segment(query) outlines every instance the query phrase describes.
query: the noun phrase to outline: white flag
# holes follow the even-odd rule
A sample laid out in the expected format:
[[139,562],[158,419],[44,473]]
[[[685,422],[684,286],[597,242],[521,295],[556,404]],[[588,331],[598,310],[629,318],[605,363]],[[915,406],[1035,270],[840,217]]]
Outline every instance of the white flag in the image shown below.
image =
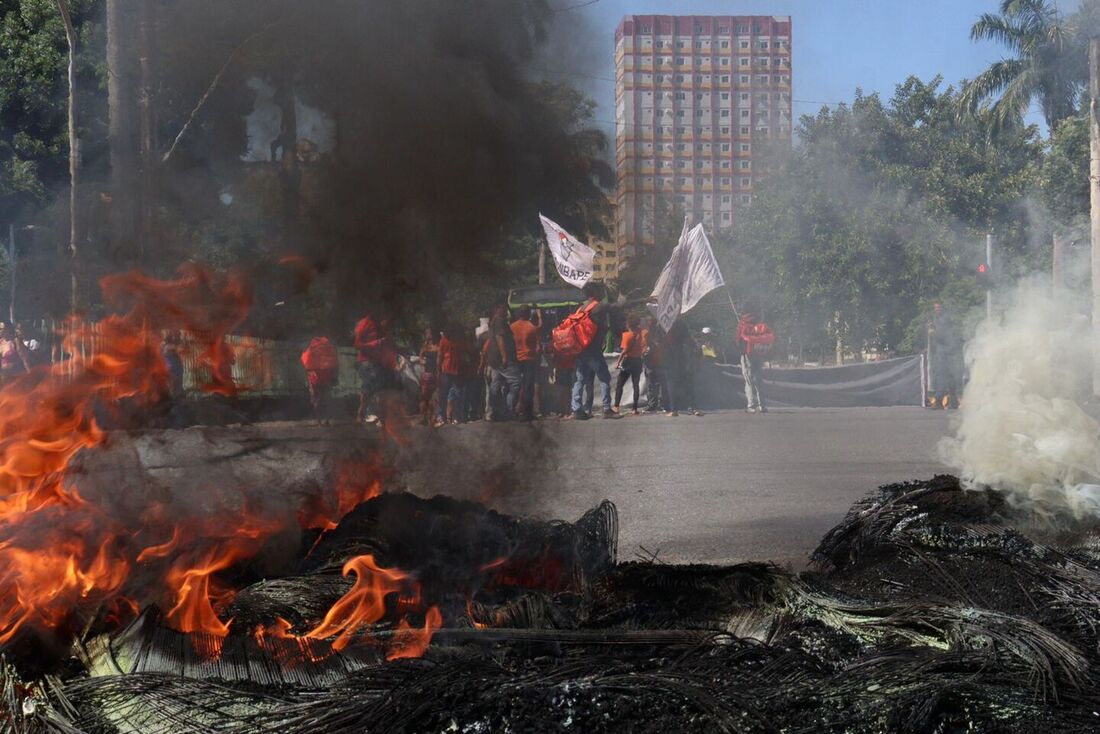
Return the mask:
[[692,309],[706,293],[725,284],[723,278],[701,223],[689,231],[685,230],[665,267],[662,271],[651,295],[648,307],[666,332],[680,315]]
[[591,277],[593,269],[594,250],[585,244],[580,242],[554,222],[540,214],[539,217],[547,237],[547,242],[559,274],[565,281],[577,287],[583,287]]

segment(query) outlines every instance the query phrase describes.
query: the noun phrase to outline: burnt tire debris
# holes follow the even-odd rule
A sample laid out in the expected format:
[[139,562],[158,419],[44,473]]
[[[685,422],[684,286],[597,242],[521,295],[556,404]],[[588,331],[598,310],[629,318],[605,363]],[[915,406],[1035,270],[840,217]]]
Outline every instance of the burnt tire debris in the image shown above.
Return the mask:
[[[542,523],[499,515],[472,503],[389,493],[360,505],[334,531],[310,544],[293,575],[255,582],[233,601],[233,630],[216,662],[165,652],[188,647],[159,625],[153,609],[128,627],[81,644],[83,665],[22,681],[17,659],[0,670],[0,731],[62,733],[277,732],[670,732],[1086,732],[1100,726],[1100,523],[1024,516],[992,491],[963,491],[954,477],[936,476],[933,480],[886,486],[855,505],[814,551],[811,570],[796,574],[769,564],[748,563],[725,567],[616,561],[617,514],[607,501],[574,523]],[[275,663],[248,647],[248,627],[282,617],[302,629],[350,583],[339,575],[340,561],[365,549],[417,573],[445,619],[423,658],[385,662],[367,646],[347,648],[316,669]]]

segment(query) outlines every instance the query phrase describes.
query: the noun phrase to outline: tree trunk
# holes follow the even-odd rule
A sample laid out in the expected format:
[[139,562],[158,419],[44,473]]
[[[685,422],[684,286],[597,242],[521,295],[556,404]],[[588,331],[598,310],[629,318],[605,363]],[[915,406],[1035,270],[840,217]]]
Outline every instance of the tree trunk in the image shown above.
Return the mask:
[[110,147],[111,184],[110,223],[110,253],[119,260],[131,260],[137,251],[135,244],[140,238],[139,216],[140,206],[140,131],[136,115],[140,76],[138,58],[133,45],[139,40],[138,14],[133,4],[124,0],[106,0],[107,35],[106,50],[108,69],[108,136]]
[[155,111],[152,103],[154,56],[156,47],[155,26],[156,21],[154,3],[149,0],[142,0],[140,7],[140,92],[139,96],[140,114],[140,172],[141,184],[138,196],[140,231],[138,246],[138,265],[144,266],[147,248],[151,246],[154,235],[153,204],[156,200],[157,172],[158,167]]
[[70,297],[70,307],[74,311],[80,306],[80,300],[78,283],[79,203],[78,192],[80,161],[80,148],[76,123],[75,99],[76,91],[75,59],[77,38],[67,0],[55,0],[65,30],[68,48],[68,66],[67,70],[68,90],[67,118],[69,151],[70,195],[70,228],[69,259],[71,292]]

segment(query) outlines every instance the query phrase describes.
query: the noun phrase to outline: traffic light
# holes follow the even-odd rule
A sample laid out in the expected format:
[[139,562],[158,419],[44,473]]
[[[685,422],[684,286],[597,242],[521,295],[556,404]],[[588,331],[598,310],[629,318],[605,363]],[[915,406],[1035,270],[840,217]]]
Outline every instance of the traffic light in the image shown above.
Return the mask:
[[983,262],[977,266],[976,279],[979,286],[988,289],[992,287],[992,275],[991,270],[988,264]]

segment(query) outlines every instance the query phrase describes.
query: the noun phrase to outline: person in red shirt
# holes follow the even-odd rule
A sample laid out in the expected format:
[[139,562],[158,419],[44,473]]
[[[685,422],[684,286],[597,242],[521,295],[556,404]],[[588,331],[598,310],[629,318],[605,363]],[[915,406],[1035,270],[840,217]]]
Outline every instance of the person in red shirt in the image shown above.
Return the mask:
[[453,324],[449,324],[445,330],[439,344],[439,372],[440,394],[438,419],[440,426],[444,423],[459,423],[463,408],[463,395],[462,374],[466,348],[461,331]]
[[538,360],[540,356],[540,318],[536,316],[532,321],[532,310],[528,305],[517,309],[516,318],[511,325],[516,347],[516,358],[520,373],[521,387],[521,416],[524,421],[531,421],[534,417],[534,403]]
[[328,425],[330,421],[328,414],[328,404],[332,389],[337,379],[338,365],[338,354],[336,348],[327,337],[321,336],[313,338],[301,356],[301,361],[306,372],[311,405],[318,425]]
[[[419,357],[422,370],[419,380],[420,395],[421,425],[428,425],[432,423],[435,412],[436,395],[439,383],[439,375],[438,360],[440,347],[432,328],[428,327],[424,331]],[[446,399],[445,394],[441,401]]]
[[378,422],[378,416],[374,411],[378,409],[377,400],[379,395],[392,381],[393,372],[397,369],[397,354],[389,334],[389,322],[387,318],[376,319],[368,313],[357,324],[354,331],[354,345],[357,350],[357,369],[360,379],[360,399],[356,419],[357,424]]
[[638,415],[638,402],[640,390],[640,379],[643,368],[642,358],[643,348],[643,341],[639,317],[632,315],[627,317],[627,329],[622,333],[620,355],[616,366],[619,371],[615,392],[614,411],[619,412],[623,392],[627,379],[631,380],[634,396],[632,414]]

